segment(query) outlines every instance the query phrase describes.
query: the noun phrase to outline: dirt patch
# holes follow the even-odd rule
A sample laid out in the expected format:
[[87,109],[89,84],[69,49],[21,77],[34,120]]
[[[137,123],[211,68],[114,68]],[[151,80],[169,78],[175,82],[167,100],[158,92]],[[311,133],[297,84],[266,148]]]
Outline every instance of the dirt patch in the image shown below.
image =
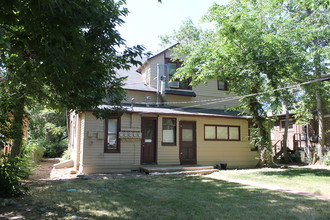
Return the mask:
[[61,161],[57,158],[47,158],[42,161],[32,176],[31,175],[27,181],[28,182],[51,181],[59,180],[63,181],[72,180],[79,178],[83,179],[100,178],[116,178],[137,177],[141,177],[146,175],[138,172],[122,172],[118,173],[100,174],[93,174],[87,175],[79,173],[73,173],[71,172],[76,170],[73,168],[67,168],[55,169],[53,165]]
[[58,180],[73,179],[77,178],[77,174],[71,174],[71,171],[75,170],[73,168],[57,169],[54,168],[54,164],[60,162],[60,159],[56,158],[46,158],[42,160],[38,167],[35,171],[33,175],[30,176],[28,180],[30,181],[47,180]]

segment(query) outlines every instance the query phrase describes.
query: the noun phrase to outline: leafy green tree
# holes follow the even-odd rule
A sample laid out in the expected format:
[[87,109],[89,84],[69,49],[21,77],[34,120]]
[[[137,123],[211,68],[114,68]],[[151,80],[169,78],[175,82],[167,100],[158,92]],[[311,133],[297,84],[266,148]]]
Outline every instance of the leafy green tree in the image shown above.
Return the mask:
[[167,47],[172,46],[176,44],[189,45],[198,40],[200,40],[203,30],[199,28],[197,28],[191,19],[192,18],[186,18],[188,19],[184,20],[178,30],[173,30],[173,33],[168,35],[163,35],[159,36],[161,42],[160,46],[164,48]]
[[[1,111],[1,115],[9,114],[11,118],[11,128],[15,131],[10,135],[13,140],[12,156],[19,155],[22,145],[22,129],[27,107],[31,108],[37,103],[42,103],[55,109],[90,110],[97,107],[106,96],[110,96],[113,105],[119,105],[123,96],[122,79],[115,77],[115,69],[129,68],[129,64],[137,64],[134,58],[142,53],[144,48],[140,46],[128,48],[115,27],[123,23],[122,17],[127,15],[128,11],[124,6],[125,0],[110,0],[106,1],[96,0],[85,1],[47,0],[40,1],[28,0],[24,1],[18,0],[0,1],[0,89],[2,94],[0,103],[10,104],[10,108]],[[120,47],[124,49],[121,53],[116,52]]]
[[229,86],[229,91],[236,93],[238,96],[242,96],[241,103],[238,107],[248,114],[253,116],[253,123],[258,135],[254,138],[254,142],[258,147],[260,154],[259,166],[268,165],[272,165],[270,134],[270,123],[267,119],[267,102],[271,108],[278,108],[281,104],[281,94],[274,90],[280,87],[283,79],[290,79],[296,75],[297,65],[301,58],[296,55],[296,51],[292,44],[284,37],[277,34],[277,28],[273,25],[272,10],[258,1],[236,1],[224,6],[213,5],[204,19],[215,24],[215,29],[210,31],[206,31],[199,39],[189,44],[178,45],[174,50],[177,59],[186,55],[183,65],[177,72],[177,76],[181,78],[193,78],[193,84],[197,84],[203,82],[208,79],[215,78],[223,81],[227,81]]
[[[330,41],[329,37],[330,31],[330,2],[327,0],[312,0],[302,1],[294,0],[292,1],[279,0],[275,1],[267,1],[270,6],[278,11],[276,19],[278,26],[278,34],[285,36],[298,51],[303,61],[299,63],[300,67],[299,75],[292,81],[299,82],[306,81],[319,78],[329,72],[329,64],[328,62],[330,53],[329,46]],[[327,82],[319,82],[312,85],[304,86],[304,94],[302,102],[306,107],[301,106],[297,110],[298,115],[310,116],[304,120],[311,119],[313,114],[318,123],[317,134],[318,138],[317,153],[318,158],[322,160],[324,154],[325,144],[325,134],[326,132],[324,115],[329,105],[328,99],[330,94],[326,86]],[[299,111],[300,108],[304,111]],[[308,113],[306,115],[306,108]]]
[[66,115],[66,111],[61,111],[49,109],[42,106],[38,106],[29,112],[29,131],[28,142],[36,144],[39,148],[43,149],[44,155],[46,157],[61,157],[63,153],[67,147],[67,130],[66,121],[67,117]]

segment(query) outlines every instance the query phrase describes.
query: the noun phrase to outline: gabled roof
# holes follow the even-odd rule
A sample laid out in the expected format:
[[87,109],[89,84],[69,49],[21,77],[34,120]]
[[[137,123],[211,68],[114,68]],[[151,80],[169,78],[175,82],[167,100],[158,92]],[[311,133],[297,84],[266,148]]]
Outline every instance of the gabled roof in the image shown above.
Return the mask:
[[[141,58],[137,57],[136,59],[140,61],[141,61],[142,64],[143,65],[137,68],[137,66],[133,66],[128,70],[120,69],[122,70],[117,70],[117,75],[120,77],[127,77],[127,78],[124,83],[126,84],[122,87],[125,89],[132,90],[146,91],[151,92],[157,92],[157,90],[147,85],[146,86],[145,80],[140,73],[139,73],[145,64],[152,59],[158,56],[163,53],[165,53],[179,44],[177,43],[158,53],[148,58]],[[189,93],[188,96],[196,96],[195,94],[191,95]],[[186,96],[188,94],[182,94]],[[179,95],[183,95],[181,94],[179,94]]]
[[148,61],[160,55],[161,54],[165,53],[169,50],[173,48],[178,45],[180,44],[178,43],[175,44],[163,50],[148,58],[147,61]]
[[150,57],[145,60],[145,62],[143,62],[142,66],[140,66],[137,70],[137,72],[141,72],[141,71],[145,65],[146,64],[151,60],[156,57],[164,53],[165,53],[179,44],[180,43],[177,43],[161,51]]
[[[121,69],[116,71],[118,77],[127,77],[125,81],[124,80],[124,84],[123,88],[125,89],[132,90],[146,91],[151,92],[156,92],[156,89],[146,85],[145,81],[141,74],[136,71],[137,67],[135,66],[130,66],[132,67],[128,70]],[[140,61],[142,62],[146,59],[142,59]]]

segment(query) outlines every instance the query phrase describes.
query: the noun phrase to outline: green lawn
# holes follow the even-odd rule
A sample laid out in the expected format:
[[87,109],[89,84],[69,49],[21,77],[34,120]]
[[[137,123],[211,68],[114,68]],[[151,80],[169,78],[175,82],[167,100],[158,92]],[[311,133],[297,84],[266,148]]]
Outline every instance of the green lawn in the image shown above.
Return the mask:
[[14,205],[4,207],[0,201],[0,209],[2,214],[19,214],[27,219],[150,219],[329,219],[330,213],[330,202],[322,201],[307,197],[268,190],[196,176],[180,176],[149,176],[122,178],[78,180],[61,182],[57,181],[31,185],[29,194],[21,199],[15,200]]
[[231,178],[245,180],[272,185],[280,186],[280,187],[302,191],[313,193],[319,195],[330,196],[330,170],[318,169],[287,169],[285,170],[274,171],[254,172],[247,172],[243,170],[223,171],[218,174],[218,175]]

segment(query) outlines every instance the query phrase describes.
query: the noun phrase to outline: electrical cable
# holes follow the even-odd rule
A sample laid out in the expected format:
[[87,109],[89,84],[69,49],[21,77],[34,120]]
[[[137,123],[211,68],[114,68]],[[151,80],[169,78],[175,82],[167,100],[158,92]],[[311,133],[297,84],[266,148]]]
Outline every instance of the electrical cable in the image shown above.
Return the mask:
[[[196,105],[179,107],[177,107],[181,109],[186,108],[198,107],[201,106],[214,104],[218,103],[231,101],[238,100],[244,98],[261,95],[269,93],[283,90],[296,88],[301,86],[303,85],[307,85],[312,83],[325,81],[330,80],[330,75],[326,75],[326,76],[316,79],[301,83],[284,87],[279,88],[262,92],[257,93],[253,93],[245,95],[232,97],[223,98],[219,98],[204,100],[189,101],[179,102],[163,102],[161,103],[165,105],[178,104],[186,104],[199,103],[203,103]],[[159,104],[156,102],[148,102],[150,103],[142,102],[137,102],[134,104],[145,104],[154,105]]]

